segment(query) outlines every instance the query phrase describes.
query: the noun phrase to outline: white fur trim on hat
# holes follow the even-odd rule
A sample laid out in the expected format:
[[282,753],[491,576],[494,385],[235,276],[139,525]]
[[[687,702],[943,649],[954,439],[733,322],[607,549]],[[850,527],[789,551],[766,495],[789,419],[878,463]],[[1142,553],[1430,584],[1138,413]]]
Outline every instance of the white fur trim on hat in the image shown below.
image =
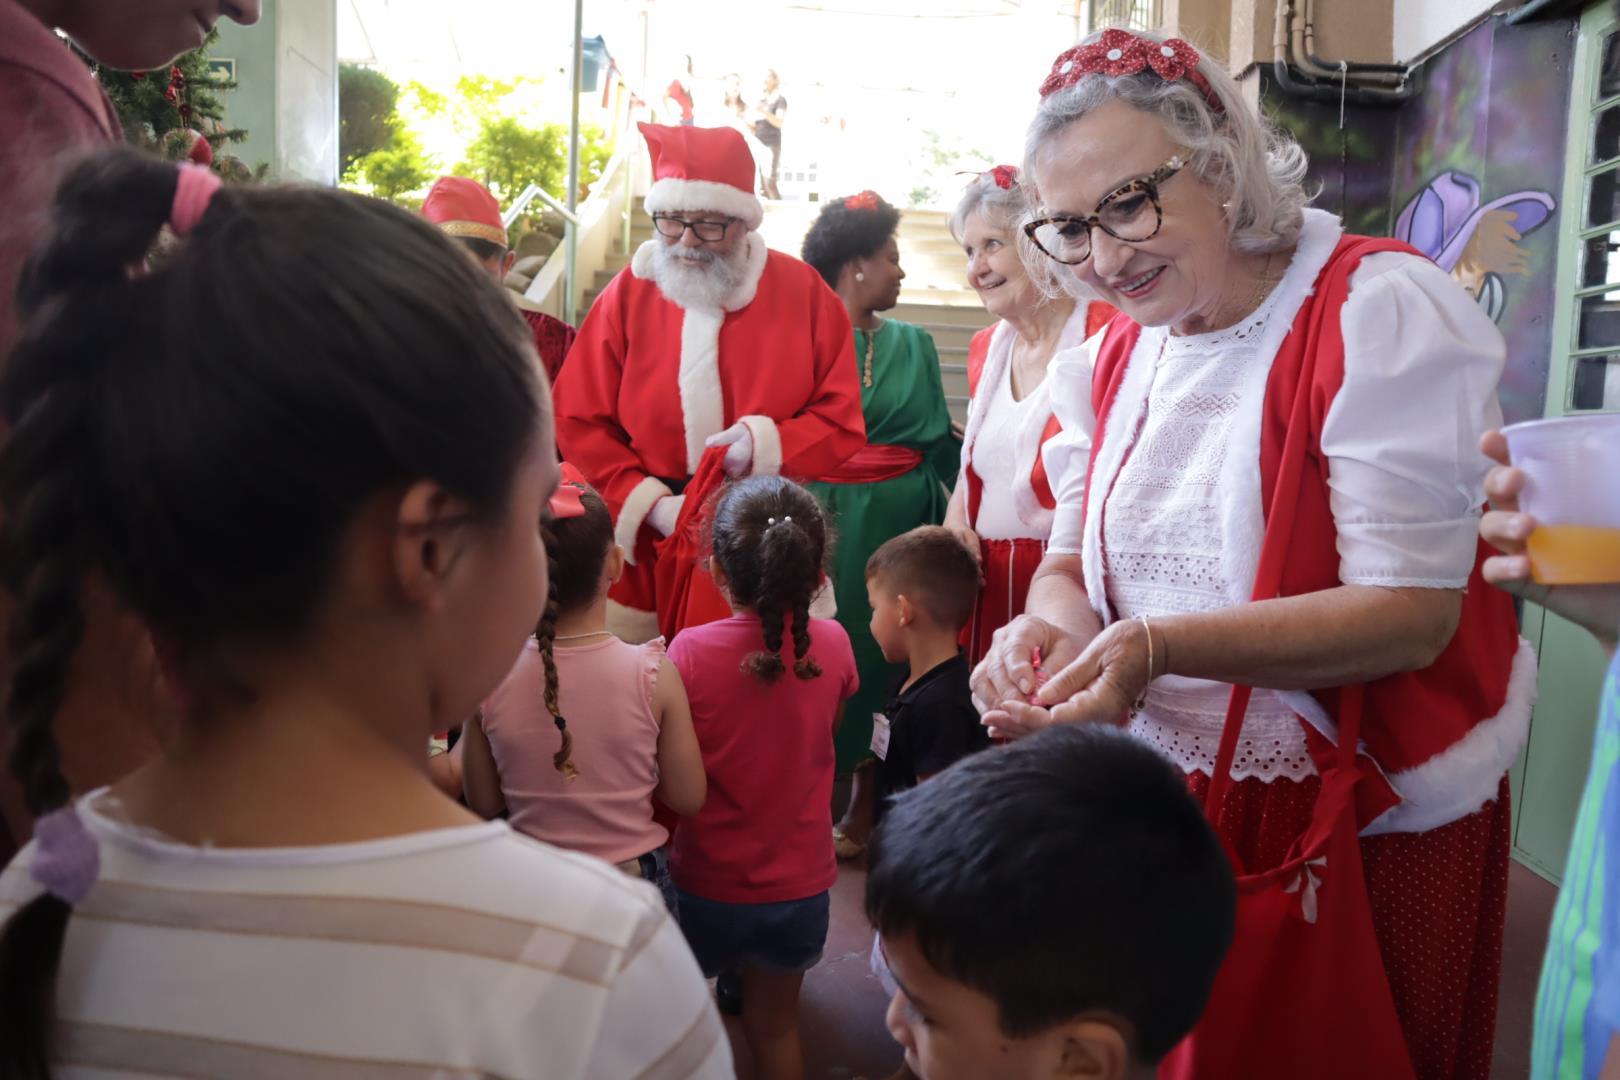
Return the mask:
[[659,499],[674,494],[663,482],[654,477],[646,476],[634,487],[624,501],[615,522],[614,539],[624,549],[626,562],[635,566],[635,551],[638,532],[653,506]]
[[740,418],[738,422],[747,427],[753,441],[752,473],[760,475],[780,475],[783,459],[783,453],[777,422],[768,417],[760,415],[748,415]]
[[750,231],[758,229],[763,220],[763,205],[755,195],[724,183],[709,181],[666,178],[653,182],[645,199],[644,206],[647,213],[720,213],[742,220]]
[[628,644],[640,645],[660,636],[656,612],[632,608],[609,599],[607,603],[606,630]]

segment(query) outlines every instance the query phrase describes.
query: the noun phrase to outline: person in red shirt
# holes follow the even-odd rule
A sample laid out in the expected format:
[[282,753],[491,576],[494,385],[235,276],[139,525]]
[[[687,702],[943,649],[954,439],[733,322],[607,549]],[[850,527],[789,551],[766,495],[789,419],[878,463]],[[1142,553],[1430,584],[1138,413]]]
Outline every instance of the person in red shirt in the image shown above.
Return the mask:
[[802,976],[820,960],[828,929],[829,891],[838,876],[831,835],[834,732],[859,683],[849,637],[837,621],[810,618],[811,596],[819,589],[828,529],[818,503],[805,488],[777,476],[753,476],[727,486],[714,508],[712,575],[732,605],[733,617],[682,630],[667,652],[687,688],[709,790],[703,808],[677,828],[671,862],[682,928],[706,977],[741,967],[743,1027],[759,1076],[777,1080],[803,1078],[803,1062],[797,1027]]
[[690,56],[684,56],[684,74],[677,73],[665,91],[664,100],[671,113],[678,114],[678,125],[683,126],[691,126],[695,125],[694,100],[691,85],[693,74],[693,64]]
[[[220,17],[249,26],[259,19],[261,0],[0,0],[0,190],[6,193],[7,207],[0,229],[0,360],[8,356],[20,331],[12,300],[23,264],[47,228],[47,209],[64,168],[86,149],[122,140],[122,129],[112,105],[83,61],[55,31],[59,30],[88,55],[110,67],[143,71],[163,67],[183,52],[199,47]],[[65,774],[75,792],[108,784],[156,752],[154,674],[144,633],[120,613],[102,591],[91,585],[85,598],[88,621],[81,668],[96,675],[77,680],[56,720]],[[0,860],[8,858],[33,827],[18,790],[7,777],[0,780]]]
[[[508,235],[497,200],[481,183],[464,177],[444,176],[435,181],[422,205],[422,215],[459,242],[497,281],[503,281],[516,260],[516,252],[508,246]],[[575,330],[565,322],[541,311],[523,296],[515,298],[521,313],[533,332],[536,346],[548,376],[554,382],[560,373],[563,362],[576,336]]]

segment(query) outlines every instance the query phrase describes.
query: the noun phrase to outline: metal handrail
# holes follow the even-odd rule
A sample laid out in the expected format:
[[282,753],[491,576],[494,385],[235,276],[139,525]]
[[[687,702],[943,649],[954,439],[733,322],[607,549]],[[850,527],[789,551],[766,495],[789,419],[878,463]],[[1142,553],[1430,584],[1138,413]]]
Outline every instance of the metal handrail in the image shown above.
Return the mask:
[[503,226],[508,228],[537,198],[545,205],[558,213],[571,225],[577,226],[579,222],[577,215],[561,202],[540,187],[531,183],[523,191],[512,204],[502,215]]

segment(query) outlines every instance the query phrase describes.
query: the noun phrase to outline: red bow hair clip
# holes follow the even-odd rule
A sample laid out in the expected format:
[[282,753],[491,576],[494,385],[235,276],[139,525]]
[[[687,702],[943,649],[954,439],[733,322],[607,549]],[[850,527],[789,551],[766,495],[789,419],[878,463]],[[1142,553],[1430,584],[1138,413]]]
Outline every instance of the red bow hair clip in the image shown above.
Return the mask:
[[587,487],[586,481],[577,468],[570,463],[564,462],[560,465],[561,481],[548,502],[549,515],[554,520],[563,520],[583,516],[585,512],[582,496]]
[[869,190],[847,197],[844,201],[845,208],[852,210],[873,211],[879,209],[879,198],[875,192]]
[[1100,73],[1113,77],[1130,76],[1149,68],[1167,83],[1185,79],[1197,87],[1216,114],[1225,112],[1223,105],[1204,76],[1197,70],[1201,57],[1195,48],[1182,39],[1174,38],[1161,42],[1143,38],[1124,30],[1111,29],[1104,32],[1098,41],[1076,46],[1060,54],[1039,91],[1041,98],[1073,86],[1087,75]]
[[1018,182],[1018,172],[1017,167],[1005,164],[996,166],[988,171],[988,175],[992,178],[997,187],[1003,190],[1011,190]]

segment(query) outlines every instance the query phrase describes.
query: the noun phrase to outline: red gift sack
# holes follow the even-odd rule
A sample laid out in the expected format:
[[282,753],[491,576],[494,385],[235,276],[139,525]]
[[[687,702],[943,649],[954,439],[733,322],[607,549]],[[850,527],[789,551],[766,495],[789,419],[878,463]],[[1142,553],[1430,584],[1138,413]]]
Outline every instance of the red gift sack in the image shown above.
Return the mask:
[[668,642],[680,629],[730,617],[731,609],[703,565],[709,549],[709,537],[703,533],[709,522],[708,503],[727,481],[723,465],[726,447],[715,447],[704,452],[696,472],[684,491],[684,501],[674,529],[669,536],[658,542],[655,575],[658,630]]

